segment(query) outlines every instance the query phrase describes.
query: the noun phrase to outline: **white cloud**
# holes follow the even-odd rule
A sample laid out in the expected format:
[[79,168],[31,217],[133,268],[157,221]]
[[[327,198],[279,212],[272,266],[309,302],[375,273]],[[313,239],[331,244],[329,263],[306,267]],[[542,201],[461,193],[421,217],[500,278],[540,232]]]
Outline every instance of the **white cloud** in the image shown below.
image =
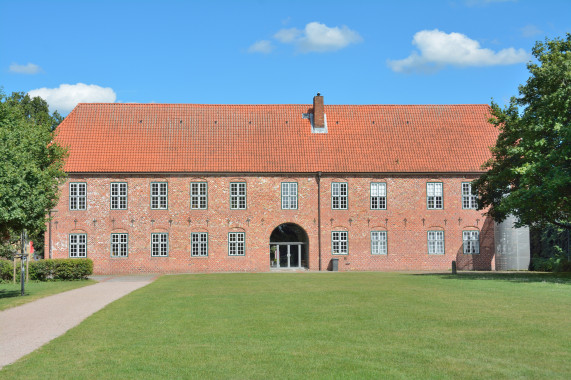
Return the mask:
[[480,43],[460,33],[446,33],[435,29],[433,30],[424,30],[416,33],[413,38],[413,43],[418,48],[419,52],[413,51],[409,57],[401,60],[388,60],[389,67],[396,72],[432,72],[440,69],[447,65],[462,67],[471,66],[481,66],[506,65],[524,62],[530,59],[530,55],[522,49],[507,48],[496,52],[490,49],[480,47]]
[[530,24],[527,25],[520,29],[521,32],[523,37],[534,37],[540,34],[544,34],[542,33],[544,32],[534,25]]
[[261,53],[266,54],[270,53],[273,49],[273,47],[271,43],[271,41],[265,40],[260,40],[251,45],[248,49],[248,52],[253,53]]
[[346,26],[336,27],[329,27],[324,24],[316,22],[309,22],[303,31],[296,28],[282,29],[277,32],[274,36],[277,40],[283,43],[291,43],[296,45],[301,52],[324,52],[340,50],[353,43],[359,43],[364,39],[356,32],[350,29]]
[[277,32],[274,36],[277,40],[283,43],[290,43],[294,42],[297,38],[299,38],[302,33],[303,32],[296,28],[290,28],[288,29],[282,29]]
[[9,71],[13,73],[31,75],[39,73],[42,71],[41,67],[37,65],[32,63],[28,63],[27,65],[20,65],[16,63],[12,63],[9,68]]
[[65,114],[72,110],[79,102],[87,102],[96,103],[100,102],[104,103],[116,101],[116,94],[110,86],[105,88],[95,85],[90,85],[78,83],[74,85],[68,84],[62,84],[57,88],[40,88],[29,91],[28,94],[33,97],[38,96],[46,100],[51,111],[58,110],[58,112]]

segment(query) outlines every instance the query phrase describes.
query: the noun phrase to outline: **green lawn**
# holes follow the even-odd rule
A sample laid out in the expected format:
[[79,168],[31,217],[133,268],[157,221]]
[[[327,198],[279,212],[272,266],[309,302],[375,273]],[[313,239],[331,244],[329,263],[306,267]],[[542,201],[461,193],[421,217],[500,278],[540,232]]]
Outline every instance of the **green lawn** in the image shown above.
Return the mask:
[[110,305],[61,337],[0,372],[2,379],[23,379],[50,378],[67,379],[238,378],[242,379],[305,378],[343,379],[348,378],[414,378],[571,379],[571,277],[545,274],[503,274],[420,275],[396,273],[315,273],[293,274],[276,273],[272,274],[218,274],[166,276]]
[[45,297],[51,295],[63,292],[95,283],[93,280],[82,280],[80,281],[64,281],[42,282],[27,282],[25,285],[25,296],[21,296],[21,287],[20,283],[12,284],[0,284],[0,311]]

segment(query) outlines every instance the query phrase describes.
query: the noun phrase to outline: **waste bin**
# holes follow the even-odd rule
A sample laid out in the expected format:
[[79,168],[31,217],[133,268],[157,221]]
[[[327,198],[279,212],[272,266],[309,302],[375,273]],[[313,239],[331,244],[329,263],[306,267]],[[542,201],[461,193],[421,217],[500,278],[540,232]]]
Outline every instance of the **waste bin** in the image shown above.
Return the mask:
[[331,270],[334,271],[338,271],[338,258],[335,258],[331,259]]

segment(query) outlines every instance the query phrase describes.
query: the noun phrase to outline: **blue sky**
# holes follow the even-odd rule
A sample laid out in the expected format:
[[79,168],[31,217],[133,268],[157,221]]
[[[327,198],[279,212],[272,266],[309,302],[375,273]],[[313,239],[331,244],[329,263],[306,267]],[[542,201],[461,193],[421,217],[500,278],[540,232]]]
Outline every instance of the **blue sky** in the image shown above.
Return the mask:
[[561,36],[571,31],[571,0],[519,1],[467,0],[441,1],[178,1],[51,1],[0,0],[0,84],[6,93],[23,91],[46,98],[51,107],[66,115],[77,102],[201,103],[208,104],[306,104],[318,90],[324,95],[326,104],[448,104],[489,103],[492,97],[502,105],[517,92],[517,86],[528,78],[527,64],[534,41]]

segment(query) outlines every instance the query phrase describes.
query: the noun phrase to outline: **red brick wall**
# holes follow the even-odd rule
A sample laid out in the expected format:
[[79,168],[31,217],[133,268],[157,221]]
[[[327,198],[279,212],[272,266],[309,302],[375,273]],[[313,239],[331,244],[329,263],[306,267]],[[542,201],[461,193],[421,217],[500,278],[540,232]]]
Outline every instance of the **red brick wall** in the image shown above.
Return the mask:
[[[191,175],[70,175],[68,182],[61,187],[62,193],[52,223],[52,250],[54,258],[68,258],[68,233],[87,233],[87,256],[93,260],[95,273],[182,272],[202,272],[235,271],[253,272],[269,270],[269,239],[273,230],[282,223],[295,223],[306,231],[309,241],[309,270],[319,270],[318,233],[317,181],[315,175],[280,176],[222,175],[195,176]],[[494,269],[493,223],[476,210],[463,210],[461,202],[461,182],[470,181],[475,177],[440,176],[434,177],[406,176],[365,177],[361,176],[334,177],[328,175],[321,178],[322,270],[327,269],[333,257],[339,258],[339,270],[448,270],[455,259],[459,269]],[[150,182],[167,181],[169,185],[168,210],[150,210]],[[69,211],[69,182],[87,182],[87,211]],[[205,180],[208,184],[208,210],[190,210],[190,182]],[[229,210],[229,183],[244,180],[247,184],[247,210]],[[444,195],[444,210],[426,210],[426,182],[443,181]],[[110,182],[128,182],[128,210],[110,210]],[[298,210],[281,210],[280,182],[298,182]],[[348,210],[331,210],[331,182],[348,182]],[[387,210],[370,210],[370,182],[387,182]],[[190,257],[190,232],[209,232],[209,257]],[[110,233],[129,233],[129,256],[125,258],[110,257]],[[169,232],[169,257],[150,257],[151,232]],[[480,230],[480,255],[464,255],[462,249],[462,230]],[[445,255],[428,255],[427,234],[428,230],[443,230],[445,234]],[[246,255],[237,257],[228,255],[228,232],[246,232]],[[349,250],[348,255],[331,255],[331,231],[348,230]],[[387,230],[388,255],[371,255],[370,231]],[[45,234],[47,248],[49,234]]]

